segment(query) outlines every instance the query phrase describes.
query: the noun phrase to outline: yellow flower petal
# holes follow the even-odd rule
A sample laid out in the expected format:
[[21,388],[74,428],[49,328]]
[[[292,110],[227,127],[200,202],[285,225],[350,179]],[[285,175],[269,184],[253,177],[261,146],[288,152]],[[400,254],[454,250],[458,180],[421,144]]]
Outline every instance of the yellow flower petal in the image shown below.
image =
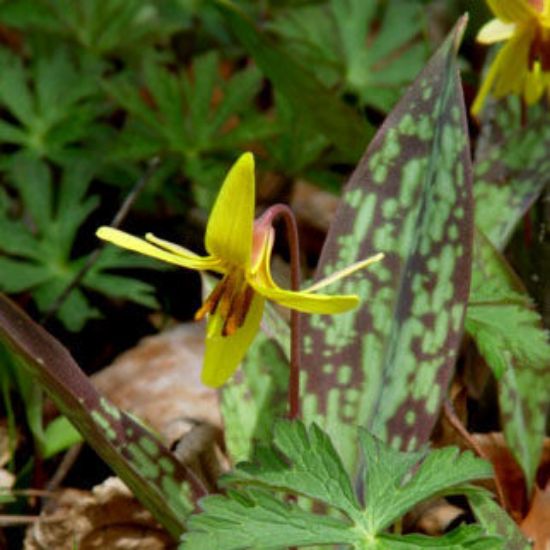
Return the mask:
[[331,314],[340,313],[351,310],[357,306],[359,302],[358,296],[354,295],[331,295],[315,294],[304,291],[295,291],[285,290],[275,286],[269,287],[256,281],[249,281],[257,293],[287,308],[306,313],[319,314]]
[[218,312],[209,316],[207,327],[206,344],[204,362],[201,380],[205,385],[216,388],[224,384],[235,372],[252,342],[259,328],[263,312],[265,301],[261,296],[254,294],[251,305],[243,325],[233,335],[222,336],[224,321]]
[[97,230],[96,235],[101,239],[107,241],[120,247],[146,255],[168,263],[191,269],[202,270],[218,270],[221,262],[217,259],[212,257],[201,257],[191,253],[185,255],[184,248],[179,249],[177,254],[162,249],[142,239],[136,237],[114,228],[104,226]]
[[494,80],[493,93],[496,98],[503,97],[511,93],[517,94],[521,94],[523,90],[528,71],[529,50],[535,31],[531,28],[524,28],[521,33],[515,35],[502,49],[499,61],[497,74]]
[[145,240],[159,247],[164,249],[177,255],[182,255],[183,257],[190,258],[188,257],[200,258],[200,256],[188,249],[184,247],[157,237],[152,233],[147,233],[145,236]]
[[505,22],[523,22],[536,15],[535,11],[529,4],[528,0],[487,0],[488,3],[493,13],[500,19]]
[[353,264],[336,272],[312,285],[305,290],[308,292],[316,291],[329,285],[341,279],[350,275],[355,272],[381,260],[384,258],[384,254],[380,253],[371,257]]
[[490,44],[509,39],[514,33],[516,29],[516,23],[508,23],[504,22],[499,19],[493,19],[483,26],[480,30],[476,38],[477,42],[484,44]]
[[544,76],[542,72],[540,62],[536,62],[534,65],[533,70],[528,72],[526,76],[523,94],[526,104],[531,105],[539,101],[543,94],[545,87]]
[[244,153],[232,167],[227,175],[214,205],[208,222],[205,239],[205,245],[208,253],[234,265],[241,266],[247,270],[250,263],[253,230],[255,199],[254,160],[252,153]]
[[521,93],[523,88],[523,80],[527,71],[528,51],[532,32],[526,29],[514,37],[504,45],[497,53],[485,77],[472,106],[471,111],[474,116],[478,116],[488,94],[493,91],[494,96],[498,98],[510,93]]

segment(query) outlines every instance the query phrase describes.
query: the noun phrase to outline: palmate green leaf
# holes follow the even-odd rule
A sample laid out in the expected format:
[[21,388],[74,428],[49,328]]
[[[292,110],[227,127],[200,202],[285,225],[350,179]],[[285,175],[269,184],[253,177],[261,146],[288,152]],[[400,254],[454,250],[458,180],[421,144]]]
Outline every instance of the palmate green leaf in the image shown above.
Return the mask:
[[258,29],[255,25],[234,3],[227,0],[218,0],[217,5],[231,30],[260,68],[262,72],[273,84],[276,90],[287,98],[296,110],[303,114],[305,121],[326,137],[340,152],[347,160],[356,161],[369,137],[373,134],[373,128],[355,111],[334,95],[333,91],[321,83],[305,64],[300,63],[288,54],[266,34]]
[[[414,548],[501,548],[499,539],[486,537],[482,529],[476,526],[462,528],[440,538],[426,537],[418,535],[388,535],[382,531],[417,503],[434,495],[463,493],[474,494],[481,490],[464,484],[470,481],[492,476],[492,466],[469,453],[459,454],[457,449],[450,448],[433,451],[423,457],[421,453],[406,454],[388,448],[364,430],[360,430],[360,443],[365,456],[366,471],[363,489],[365,508],[361,505],[353,490],[351,481],[328,435],[314,424],[308,430],[301,422],[283,422],[276,423],[272,447],[259,450],[253,463],[239,464],[235,471],[224,478],[224,484],[228,489],[227,495],[207,497],[201,501],[202,514],[191,516],[188,525],[189,531],[183,538],[182,550],[200,548],[231,550],[250,548],[274,549],[279,548],[336,545],[357,549]],[[284,492],[311,499],[323,506],[325,514],[311,512],[298,503],[285,500]],[[411,469],[419,464],[417,471]]]
[[518,222],[540,195],[543,190],[550,182],[550,159],[548,152],[550,145],[550,112],[547,106],[540,105],[530,108],[527,113],[528,122],[522,121],[521,108],[516,98],[509,98],[492,104],[485,109],[475,157],[474,172],[475,219],[476,224],[499,250],[503,250],[510,238]]
[[271,160],[277,167],[284,167],[285,174],[293,176],[303,175],[313,165],[319,166],[324,160],[324,153],[331,143],[323,134],[319,133],[307,119],[307,114],[293,107],[292,103],[283,94],[275,93],[275,99],[277,118],[281,131],[275,138],[266,141],[265,146]]
[[499,536],[505,541],[503,550],[528,550],[532,548],[531,544],[527,540],[514,520],[499,506],[494,502],[490,495],[479,493],[468,495],[468,500],[477,519],[485,529],[487,533]]
[[[238,131],[238,124],[233,130],[224,127],[231,116],[242,116],[244,120],[251,112],[252,100],[259,90],[261,82],[261,76],[257,69],[251,67],[237,73],[226,81],[219,75],[219,59],[218,53],[210,52],[194,59],[191,71],[194,77],[188,74],[174,74],[149,55],[144,62],[143,74],[150,97],[149,104],[142,98],[135,84],[128,75],[116,81],[104,83],[108,92],[142,124],[133,127],[132,131],[138,129],[157,141],[157,152],[168,152],[178,154],[185,158],[218,150],[220,138],[231,140],[232,131]],[[212,99],[217,88],[223,97],[216,107],[212,107]],[[123,155],[125,151],[116,151],[116,155]],[[256,128],[265,133],[266,129]],[[234,146],[240,145],[234,142]]]
[[329,230],[316,275],[318,279],[375,253],[383,252],[385,257],[382,261],[331,286],[332,293],[357,293],[363,302],[355,311],[335,316],[308,316],[304,323],[303,415],[306,420],[317,422],[329,431],[347,466],[356,472],[359,467],[354,425],[362,425],[393,446],[411,450],[421,447],[428,440],[452,375],[461,338],[471,270],[472,206],[469,149],[462,92],[456,65],[456,48],[466,20],[462,19],[390,115],[369,147],[344,190],[343,199]]
[[[103,126],[96,122],[97,117],[106,112],[106,108],[99,95],[98,77],[99,65],[91,63],[84,63],[78,68],[70,59],[68,53],[62,48],[57,48],[53,54],[36,56],[31,67],[25,67],[19,58],[5,50],[0,50],[0,103],[11,116],[11,120],[2,120],[0,126],[0,140],[22,147],[23,151],[30,152],[36,156],[49,158],[59,162],[78,154],[91,135],[105,133]],[[89,159],[93,151],[87,150],[86,156],[80,153],[81,160]]]
[[157,438],[98,393],[64,347],[7,298],[0,294],[0,341],[15,356],[20,360],[34,381],[42,386],[59,409],[72,423],[96,452],[128,486],[135,495],[163,526],[176,538],[184,531],[185,519],[192,509],[197,498],[205,494],[202,485],[162,444]]
[[186,22],[186,10],[179,7],[176,1],[155,0],[151,1],[137,0],[103,0],[99,2],[90,2],[86,0],[18,0],[18,2],[8,2],[0,6],[0,20],[12,26],[32,32],[37,31],[57,35],[55,39],[68,38],[95,55],[104,56],[120,53],[137,57],[144,47],[159,39],[165,39]]
[[[142,160],[158,155],[175,157],[178,161],[175,165],[193,182],[195,197],[200,206],[209,208],[223,178],[228,158],[234,156],[235,148],[244,148],[251,142],[272,136],[276,130],[275,125],[270,123],[264,115],[258,115],[254,107],[254,98],[260,90],[262,78],[258,69],[252,66],[236,72],[226,80],[220,75],[220,56],[213,51],[194,58],[190,70],[177,73],[171,71],[150,55],[145,58],[143,65],[143,78],[146,90],[140,90],[141,83],[127,74],[116,80],[105,82],[105,89],[130,115],[111,156],[112,161]],[[219,102],[214,96],[220,96]]]
[[545,421],[549,406],[548,391],[550,384],[550,344],[540,316],[535,310],[520,281],[505,260],[480,231],[476,232],[473,279],[466,321],[466,329],[474,339],[480,352],[497,377],[499,401],[505,437],[509,447],[524,472],[528,488],[532,486],[540,458],[545,430]]
[[366,2],[362,0],[332,0],[331,2],[289,9],[281,13],[271,26],[284,40],[285,45],[305,66],[314,67],[326,85],[356,95],[362,104],[371,106],[385,112],[389,111],[399,98],[403,88],[411,82],[424,65],[428,55],[428,48],[422,35],[424,20],[424,8],[419,2],[407,0],[395,0],[391,2]]
[[[0,290],[10,293],[31,292],[40,311],[46,311],[72,282],[88,259],[88,255],[73,259],[72,251],[79,229],[98,204],[97,198],[86,196],[92,174],[90,166],[77,164],[63,171],[59,182],[53,181],[51,169],[40,160],[20,155],[13,163],[10,172],[11,180],[21,199],[25,209],[21,219],[13,219],[6,210],[0,212],[0,251],[4,254],[0,259]],[[69,330],[79,331],[88,320],[100,316],[100,312],[94,308],[83,291],[88,289],[114,297],[130,299],[147,307],[157,306],[151,286],[124,276],[119,269],[152,266],[150,261],[132,259],[130,255],[114,249],[104,251],[100,258],[87,273],[80,285],[71,292],[55,314]]]

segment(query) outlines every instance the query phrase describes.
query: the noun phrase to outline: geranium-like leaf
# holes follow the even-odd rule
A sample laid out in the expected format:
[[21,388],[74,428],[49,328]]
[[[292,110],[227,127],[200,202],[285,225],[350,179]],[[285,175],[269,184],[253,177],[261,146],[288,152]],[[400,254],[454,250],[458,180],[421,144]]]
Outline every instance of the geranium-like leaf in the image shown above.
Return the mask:
[[218,0],[217,3],[229,26],[237,38],[256,62],[262,71],[272,82],[275,88],[286,97],[308,122],[329,139],[350,159],[356,159],[361,152],[369,136],[374,130],[351,108],[334,95],[333,91],[317,80],[315,74],[288,54],[264,33],[260,31],[234,3],[228,0]]
[[7,298],[0,294],[0,340],[16,355],[20,358],[31,374],[46,390],[59,409],[73,424],[97,453],[121,478],[144,505],[171,534],[178,537],[184,529],[185,519],[193,508],[193,503],[204,494],[204,489],[191,472],[175,459],[157,438],[99,394],[62,345]]
[[[238,465],[236,471],[224,477],[224,483],[228,488],[227,495],[207,497],[200,502],[204,512],[190,518],[182,549],[237,550],[248,548],[279,549],[295,546],[327,546],[338,545],[359,550],[438,548],[454,549],[467,548],[501,548],[499,539],[487,536],[479,526],[464,526],[441,537],[389,534],[384,530],[419,502],[435,495],[452,494],[476,494],[482,490],[467,484],[471,481],[492,476],[491,465],[473,456],[470,452],[460,454],[456,448],[446,448],[427,453],[403,453],[390,448],[364,430],[359,429],[360,443],[367,467],[360,491],[364,496],[364,507],[354,492],[352,483],[330,438],[316,424],[307,429],[301,422],[285,422],[275,424],[273,444],[259,450],[253,462]],[[296,501],[287,502],[284,492],[302,497]],[[311,500],[320,505],[311,509]]]
[[363,303],[356,311],[335,317],[311,316],[304,322],[304,417],[328,428],[348,464],[356,464],[357,448],[352,436],[354,424],[364,425],[382,439],[404,449],[416,449],[428,439],[452,374],[463,327],[463,320],[470,279],[472,227],[471,169],[463,100],[456,62],[456,51],[466,20],[462,19],[390,115],[370,145],[348,184],[325,243],[317,274],[318,278],[375,253],[384,252],[385,260],[333,286],[334,292],[359,293]]
[[529,124],[522,123],[519,105],[509,99],[500,101],[487,110],[487,114],[482,121],[482,132],[478,143],[474,168],[474,178],[475,214],[476,224],[499,250],[503,249],[520,219],[531,206],[550,181],[550,157],[548,153],[550,146],[550,112],[547,106],[535,106],[528,111]]

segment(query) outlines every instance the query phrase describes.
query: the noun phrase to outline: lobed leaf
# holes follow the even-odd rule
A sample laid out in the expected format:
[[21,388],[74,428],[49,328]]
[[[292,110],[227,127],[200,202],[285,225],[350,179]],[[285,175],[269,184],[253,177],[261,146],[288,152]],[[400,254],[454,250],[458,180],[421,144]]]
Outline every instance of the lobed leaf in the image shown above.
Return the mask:
[[306,120],[335,145],[350,161],[358,158],[366,141],[373,131],[372,127],[347,105],[335,96],[333,92],[318,81],[315,75],[289,55],[263,32],[233,3],[228,0],[218,0],[217,4],[231,30],[263,72],[272,82],[276,90],[283,95],[292,103],[296,110],[301,112]]
[[[25,209],[24,219],[12,219],[7,210],[0,213],[0,249],[7,257],[0,257],[0,290],[11,293],[30,291],[40,310],[46,311],[71,283],[89,257],[85,255],[76,259],[72,257],[72,250],[81,227],[90,214],[98,206],[98,198],[86,196],[93,173],[89,165],[75,164],[63,170],[59,182],[53,182],[51,169],[42,161],[34,157],[20,155],[12,162],[10,171],[11,181],[17,191]],[[87,273],[79,287],[73,289],[56,314],[69,330],[79,331],[88,320],[100,315],[99,311],[92,306],[82,289],[93,290],[114,297],[124,297],[147,307],[156,307],[157,303],[153,295],[151,285],[108,271],[116,268],[152,266],[150,261],[136,261],[120,251],[112,250],[105,252]]]
[[428,48],[421,34],[424,26],[424,12],[420,3],[409,0],[395,0],[391,2],[366,2],[362,0],[333,1],[284,10],[270,26],[283,38],[286,49],[306,67],[316,67],[316,73],[327,87],[352,94],[362,103],[386,112],[397,102],[404,86],[408,85],[422,68],[427,58]]
[[[188,522],[189,532],[183,536],[182,549],[207,548],[214,550],[233,550],[249,548],[286,548],[294,546],[326,546],[338,544],[357,549],[460,548],[501,548],[500,540],[486,536],[480,526],[466,526],[439,538],[416,535],[391,535],[384,532],[385,528],[418,502],[436,494],[474,493],[480,490],[463,484],[468,481],[492,476],[492,469],[489,464],[466,453],[460,456],[455,448],[443,449],[427,454],[416,471],[411,468],[419,462],[419,453],[406,454],[389,448],[364,430],[359,430],[367,466],[365,485],[358,490],[366,497],[364,510],[353,490],[351,481],[328,435],[314,424],[309,429],[299,422],[282,421],[276,424],[273,444],[258,452],[253,463],[240,464],[233,473],[223,478],[228,490],[226,495],[207,497],[200,502],[204,513],[192,516]],[[312,507],[302,499],[285,501],[285,493],[313,499],[316,504]]]

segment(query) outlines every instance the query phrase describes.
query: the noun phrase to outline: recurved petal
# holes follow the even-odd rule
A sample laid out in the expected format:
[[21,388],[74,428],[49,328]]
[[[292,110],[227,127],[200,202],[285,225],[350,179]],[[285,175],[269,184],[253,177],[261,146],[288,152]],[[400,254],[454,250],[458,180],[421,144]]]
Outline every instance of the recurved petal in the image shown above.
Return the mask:
[[[526,40],[524,32],[519,36],[515,37],[502,46],[495,57],[483,79],[482,84],[475,99],[471,109],[473,115],[478,116],[489,93],[493,90],[494,95],[498,98],[510,93],[518,93],[521,89],[524,74],[527,69],[527,61],[525,47]],[[502,78],[505,73],[506,77]]]
[[287,308],[302,312],[316,314],[334,314],[348,311],[356,307],[359,303],[359,298],[355,295],[332,295],[316,294],[305,291],[291,291],[282,289],[276,286],[266,286],[257,281],[251,280],[250,283],[259,294]]
[[225,179],[211,212],[206,231],[205,244],[208,253],[224,260],[229,263],[248,269],[251,255],[254,215],[255,195],[254,158],[251,153],[244,153],[233,165]]
[[244,324],[231,335],[222,336],[224,320],[218,313],[209,316],[207,327],[206,343],[203,369],[201,379],[205,385],[216,388],[221,386],[234,374],[258,331],[263,312],[265,301],[263,297],[255,293]]
[[523,92],[524,83],[528,73],[529,52],[534,33],[533,29],[525,28],[521,33],[517,34],[509,41],[505,44],[499,54],[499,69],[495,78],[493,93],[497,99],[511,93],[520,94]]
[[484,44],[491,44],[509,39],[514,33],[516,29],[516,24],[504,22],[499,19],[493,19],[484,25],[480,30],[476,38],[477,42]]
[[384,259],[384,253],[378,253],[378,254],[350,265],[320,280],[306,289],[306,291],[310,292],[319,290],[333,283],[373,264]]
[[516,22],[523,22],[536,15],[536,13],[532,6],[529,4],[528,0],[487,0],[488,4],[495,15],[500,19],[505,22],[511,23]]
[[185,253],[183,248],[179,249],[177,254],[154,245],[147,241],[114,228],[104,226],[97,230],[96,235],[101,239],[123,248],[137,252],[157,259],[172,264],[191,269],[200,270],[218,270],[220,265],[220,261],[212,256],[204,257],[197,256],[193,253]]

